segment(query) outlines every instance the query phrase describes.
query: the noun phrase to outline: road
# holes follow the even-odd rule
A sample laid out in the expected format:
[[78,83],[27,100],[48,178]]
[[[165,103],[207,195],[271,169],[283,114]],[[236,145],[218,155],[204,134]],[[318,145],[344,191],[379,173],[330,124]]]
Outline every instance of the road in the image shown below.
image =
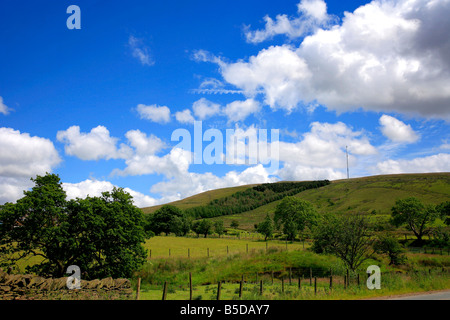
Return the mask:
[[410,295],[406,295],[391,297],[387,297],[386,300],[450,300],[450,290],[446,290],[448,291],[433,292],[429,293],[425,293]]

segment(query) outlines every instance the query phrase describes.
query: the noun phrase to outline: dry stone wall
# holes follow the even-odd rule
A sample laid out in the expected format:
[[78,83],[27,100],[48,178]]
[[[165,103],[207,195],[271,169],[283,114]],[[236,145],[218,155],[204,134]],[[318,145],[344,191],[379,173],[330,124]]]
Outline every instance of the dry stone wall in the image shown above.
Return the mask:
[[45,278],[33,275],[9,274],[0,269],[0,300],[52,300],[56,299],[67,300],[125,300],[132,299],[133,292],[129,279],[115,279],[111,278],[99,279],[89,281],[81,280],[81,288],[69,290],[66,285],[68,277],[56,278],[57,279]]

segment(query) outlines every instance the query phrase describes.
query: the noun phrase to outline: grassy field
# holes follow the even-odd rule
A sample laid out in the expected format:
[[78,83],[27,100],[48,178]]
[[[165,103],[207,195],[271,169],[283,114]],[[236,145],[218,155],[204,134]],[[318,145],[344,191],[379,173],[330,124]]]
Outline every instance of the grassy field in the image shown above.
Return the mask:
[[276,248],[283,250],[299,250],[310,247],[308,243],[296,242],[288,242],[276,240],[263,241],[261,236],[254,234],[253,237],[249,234],[243,234],[241,239],[234,237],[226,237],[219,238],[217,237],[199,238],[164,236],[157,236],[147,240],[144,246],[149,252],[149,256],[151,251],[151,258],[166,258],[170,257],[177,258],[184,258],[189,256],[195,258],[210,257],[226,256],[240,253],[244,253],[254,251],[265,250],[267,245],[267,249]]

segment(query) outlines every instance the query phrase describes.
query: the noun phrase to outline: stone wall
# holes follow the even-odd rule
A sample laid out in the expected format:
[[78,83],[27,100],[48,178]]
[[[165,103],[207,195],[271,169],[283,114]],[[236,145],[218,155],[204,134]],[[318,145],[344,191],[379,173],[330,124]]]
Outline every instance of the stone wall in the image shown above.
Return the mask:
[[52,300],[56,299],[61,300],[110,300],[115,299],[128,300],[133,298],[133,292],[129,279],[117,279],[107,278],[99,280],[99,279],[89,281],[81,280],[81,288],[69,290],[66,285],[67,281],[67,277],[53,279],[49,278],[43,278],[38,276],[32,275],[8,274],[0,268],[0,300]]

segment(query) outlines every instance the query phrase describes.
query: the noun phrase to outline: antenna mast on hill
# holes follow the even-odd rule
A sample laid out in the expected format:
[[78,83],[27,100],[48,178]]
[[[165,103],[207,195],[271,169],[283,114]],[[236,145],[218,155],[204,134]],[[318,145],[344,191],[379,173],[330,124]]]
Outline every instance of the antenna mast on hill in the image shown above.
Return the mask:
[[346,147],[346,151],[347,165],[347,179],[349,179],[349,171],[348,158],[348,154],[347,145]]

